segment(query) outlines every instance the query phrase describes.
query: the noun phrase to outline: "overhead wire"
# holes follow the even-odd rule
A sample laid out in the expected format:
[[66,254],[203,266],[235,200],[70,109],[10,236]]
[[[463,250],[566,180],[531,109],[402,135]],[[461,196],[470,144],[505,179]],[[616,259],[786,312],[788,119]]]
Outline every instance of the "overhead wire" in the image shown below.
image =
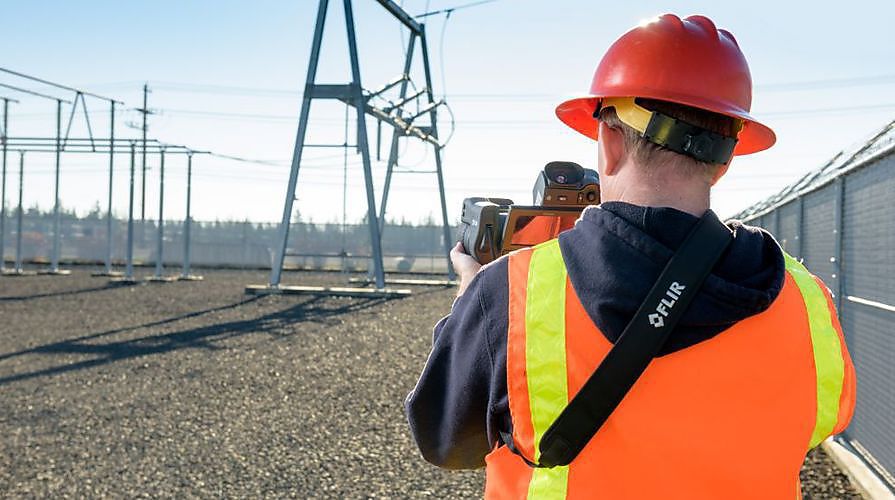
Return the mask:
[[[832,78],[760,84],[755,85],[754,89],[766,92],[784,92],[806,90],[815,90],[861,86],[891,84],[895,83],[895,74],[883,74],[844,78]],[[175,92],[257,96],[300,97],[304,94],[299,90],[279,88],[230,86],[187,82],[163,82],[153,82],[154,88]],[[453,94],[453,99],[526,100],[553,100],[563,98],[562,94],[541,93],[497,94],[479,93]]]
[[[446,74],[445,69],[445,55],[444,44],[447,25],[453,10],[448,10],[442,25],[439,46],[439,56],[440,74],[442,86],[442,101],[450,116],[450,131],[444,141],[441,141],[440,148],[445,148],[450,142],[454,135],[456,128],[456,119],[454,113],[447,100]],[[478,2],[476,5],[489,2]],[[487,0],[490,2],[495,0]],[[467,6],[473,6],[471,4]]]
[[[764,112],[761,116],[772,117],[788,117],[809,116],[817,114],[861,112],[877,109],[881,110],[895,108],[895,102],[821,108],[809,108]],[[250,114],[234,112],[178,109],[174,108],[158,108],[163,112],[176,115],[210,116],[216,118],[231,118],[245,120],[271,120],[294,121],[295,117],[291,115],[259,114]],[[555,120],[541,119],[518,120],[506,119],[494,119],[476,120],[457,120],[455,124],[470,125],[530,125],[555,124]],[[341,120],[337,119],[318,118],[314,121],[326,124],[341,124]],[[91,114],[102,114],[97,112]]]
[[449,8],[430,12],[428,9],[428,1],[424,13],[418,15],[414,17],[421,18],[439,14],[444,13],[449,15],[454,11],[464,9],[489,3],[495,2],[498,0],[481,0],[479,1],[473,2]]

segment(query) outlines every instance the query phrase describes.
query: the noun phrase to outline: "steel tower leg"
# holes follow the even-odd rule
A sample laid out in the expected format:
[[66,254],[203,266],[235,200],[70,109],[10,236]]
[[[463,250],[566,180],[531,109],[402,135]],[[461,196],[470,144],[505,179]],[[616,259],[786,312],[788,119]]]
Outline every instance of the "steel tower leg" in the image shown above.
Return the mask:
[[[436,172],[438,183],[443,226],[443,239],[445,255],[447,260],[447,269],[449,280],[456,280],[456,275],[450,261],[450,252],[453,245],[453,239],[450,233],[450,226],[447,211],[440,146],[435,146],[434,150],[436,165]],[[429,102],[433,104],[434,100],[432,88],[432,83],[427,42],[424,27],[421,36],[421,41],[426,84],[428,91]],[[433,107],[430,112],[432,133],[435,137],[439,137],[437,130],[437,116],[436,107]]]
[[[393,170],[397,162],[400,134],[397,129],[393,129],[391,144],[380,208],[379,221],[380,235],[384,231],[385,217]],[[403,76],[408,77],[412,64],[416,39],[417,37],[415,33],[411,33],[407,48]],[[403,101],[406,96],[407,89],[409,84],[409,77],[401,83],[399,97],[399,102]],[[401,109],[398,109],[397,114],[399,118],[402,116]]]
[[366,100],[362,93],[361,80],[352,5],[351,0],[344,0],[345,15],[352,74],[352,90],[357,116],[358,135],[357,140],[363,161],[368,213],[367,218],[371,241],[373,263],[376,288],[381,289],[385,287],[381,242],[372,175],[371,163],[366,124]]
[[275,288],[279,286],[281,281],[281,275],[286,253],[294,200],[301,159],[307,130],[314,83],[316,75],[328,4],[328,0],[320,0],[318,10],[315,30],[313,38],[310,58],[304,91],[289,180],[286,192],[283,215],[269,283],[270,287]]

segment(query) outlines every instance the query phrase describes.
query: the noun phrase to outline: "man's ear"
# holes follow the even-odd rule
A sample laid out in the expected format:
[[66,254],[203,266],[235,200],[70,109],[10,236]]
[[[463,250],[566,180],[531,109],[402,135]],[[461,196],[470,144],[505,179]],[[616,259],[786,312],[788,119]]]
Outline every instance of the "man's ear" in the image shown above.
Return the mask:
[[624,157],[624,138],[622,132],[618,130],[605,125],[603,122],[599,122],[599,128],[598,143],[599,153],[603,163],[601,175],[612,176],[617,173]]

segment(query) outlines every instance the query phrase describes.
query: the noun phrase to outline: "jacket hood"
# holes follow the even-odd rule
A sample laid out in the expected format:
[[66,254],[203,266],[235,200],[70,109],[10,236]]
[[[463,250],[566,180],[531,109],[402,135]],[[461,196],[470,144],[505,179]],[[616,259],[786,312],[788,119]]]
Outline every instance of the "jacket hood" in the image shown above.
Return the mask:
[[[585,209],[575,227],[561,234],[559,240],[571,283],[589,316],[610,342],[614,343],[638,308],[666,264],[699,219],[690,214],[668,207],[643,207],[621,202],[608,202]],[[725,224],[732,230],[734,239],[704,284],[659,354],[667,354],[711,338],[741,320],[766,310],[778,295],[783,285],[785,268],[782,251],[772,236],[762,229],[745,225],[738,221],[730,221]]]

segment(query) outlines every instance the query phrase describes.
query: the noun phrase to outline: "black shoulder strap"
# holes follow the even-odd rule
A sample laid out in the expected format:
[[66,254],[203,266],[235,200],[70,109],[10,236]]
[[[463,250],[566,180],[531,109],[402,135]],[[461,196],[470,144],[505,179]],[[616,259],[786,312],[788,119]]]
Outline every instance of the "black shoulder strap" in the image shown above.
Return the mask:
[[530,465],[544,467],[567,465],[576,457],[601,427],[654,358],[688,307],[706,278],[732,240],[732,233],[710,210],[699,221],[678,250],[672,257],[632,319],[607,355],[584,385],[541,438],[539,463]]

